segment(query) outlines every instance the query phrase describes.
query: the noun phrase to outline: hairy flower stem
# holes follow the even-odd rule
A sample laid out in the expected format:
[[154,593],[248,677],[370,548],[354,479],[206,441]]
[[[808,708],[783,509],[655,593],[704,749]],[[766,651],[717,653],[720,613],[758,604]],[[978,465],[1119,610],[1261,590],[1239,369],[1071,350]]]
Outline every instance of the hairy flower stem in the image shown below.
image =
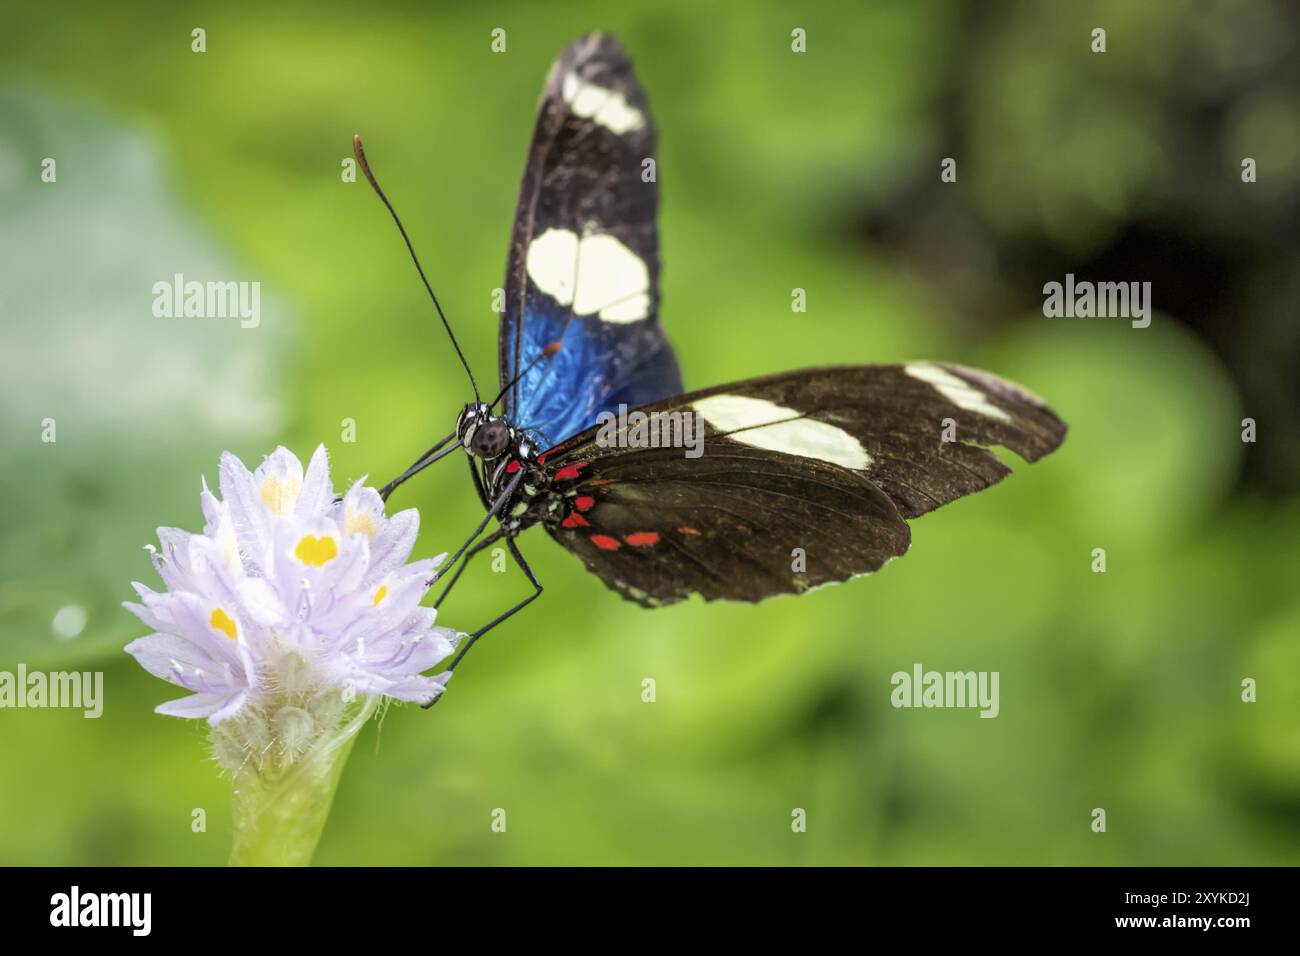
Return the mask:
[[342,771],[359,730],[376,709],[373,697],[361,697],[345,707],[324,731],[312,733],[313,717],[310,711],[292,707],[282,708],[263,726],[251,729],[246,722],[238,728],[216,728],[218,754],[235,747],[247,753],[260,734],[270,730],[271,737],[259,755],[264,759],[246,759],[234,773],[233,809],[234,843],[229,861],[231,866],[304,866],[310,863],[325,824]]

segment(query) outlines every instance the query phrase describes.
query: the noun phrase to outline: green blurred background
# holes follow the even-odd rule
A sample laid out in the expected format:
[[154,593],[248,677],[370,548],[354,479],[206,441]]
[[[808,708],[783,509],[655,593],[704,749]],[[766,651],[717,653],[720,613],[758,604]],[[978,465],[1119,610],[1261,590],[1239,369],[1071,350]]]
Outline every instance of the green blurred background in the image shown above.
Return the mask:
[[[0,864],[221,864],[229,849],[229,785],[208,756],[204,726],[151,713],[177,690],[147,675],[120,650],[141,628],[120,606],[132,579],[157,584],[142,548],[160,524],[199,529],[198,482],[227,447],[253,465],[281,441],[305,457],[319,441],[330,446],[337,486],[365,474],[383,482],[450,426],[468,391],[389,221],[364,183],[342,183],[339,169],[356,131],[407,225],[480,379],[495,380],[497,288],[537,95],[550,63],[568,41],[592,28],[615,30],[633,57],[660,127],[664,319],[692,388],[814,363],[946,359],[993,369],[1045,395],[1072,427],[1063,449],[994,488],[915,522],[913,552],[867,580],[754,607],[689,603],[651,613],[621,601],[538,530],[521,541],[548,590],[537,604],[483,641],[436,711],[396,708],[363,732],[316,859],[328,864],[1269,864],[1300,862],[1300,616],[1294,549],[1300,527],[1296,202],[1300,192],[1296,8],[1287,2],[1038,3],[712,4],[660,0],[627,4],[376,5],[238,4],[184,11],[169,3],[6,4],[0,16],[0,477],[0,669],[103,669],[107,703],[99,721],[61,710],[0,710]],[[1122,320],[1045,320],[1040,287],[1070,271],[1086,279],[1153,281],[1157,318],[1141,332]],[[153,318],[151,284],[174,275],[263,282],[262,324]],[[1001,714],[892,709],[889,676],[913,666],[1001,672]],[[448,462],[399,493],[394,503],[422,509],[421,554],[454,548],[482,513],[462,465]],[[441,622],[470,630],[527,589],[483,561],[459,587]],[[958,158],[958,183],[939,183],[942,157]],[[790,313],[791,288],[807,289],[808,313]],[[1258,420],[1258,444],[1239,440],[1244,416]],[[1259,702],[1240,701],[1242,678],[1258,680]],[[57,183],[39,181],[42,158],[57,159]],[[790,52],[792,28],[807,30],[807,54]],[[1259,182],[1241,183],[1244,156],[1258,161]],[[207,53],[190,52],[192,28],[207,30]],[[1107,809],[1107,833],[1090,831],[1092,808]],[[1096,26],[1108,30],[1106,54],[1089,51]],[[507,53],[489,51],[494,27],[507,30]],[[807,810],[807,833],[791,832],[792,809]],[[207,810],[207,832],[191,832],[192,809]],[[641,702],[644,678],[657,680],[657,703]],[[496,807],[508,812],[507,833],[489,829]],[[1107,573],[1091,572],[1096,547],[1108,551]],[[57,443],[41,442],[43,419],[56,420]]]

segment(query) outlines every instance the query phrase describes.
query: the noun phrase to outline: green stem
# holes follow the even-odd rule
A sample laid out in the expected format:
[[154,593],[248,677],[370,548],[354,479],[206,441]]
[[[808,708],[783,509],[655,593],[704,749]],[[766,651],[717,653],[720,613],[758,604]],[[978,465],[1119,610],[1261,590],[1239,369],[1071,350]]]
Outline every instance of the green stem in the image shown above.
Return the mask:
[[358,731],[375,710],[375,700],[366,698],[346,722],[342,722],[332,731],[321,735],[308,750],[286,764],[269,758],[257,767],[250,761],[234,774],[233,810],[234,842],[229,862],[233,866],[308,866],[323,831],[338,783]]

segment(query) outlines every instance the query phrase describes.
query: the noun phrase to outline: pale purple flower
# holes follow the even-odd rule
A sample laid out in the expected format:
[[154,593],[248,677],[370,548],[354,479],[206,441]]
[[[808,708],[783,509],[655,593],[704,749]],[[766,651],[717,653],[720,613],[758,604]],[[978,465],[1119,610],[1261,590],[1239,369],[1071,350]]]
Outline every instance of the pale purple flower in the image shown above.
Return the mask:
[[418,533],[418,513],[411,509],[387,518],[379,493],[358,481],[336,502],[324,446],[317,448],[306,470],[292,453],[280,446],[252,473],[230,452],[221,456],[219,501],[203,482],[201,502],[206,523],[202,535],[167,527],[158,529],[161,550],[149,549],[166,589],[161,593],[135,583],[141,602],[124,604],[155,632],[133,642],[125,648],[150,672],[193,693],[157,707],[158,712],[183,717],[206,717],[214,724],[248,710],[275,712],[286,706],[307,708],[327,695],[370,695],[427,703],[439,696],[450,673],[430,677],[423,674],[454,650],[455,632],[435,626],[436,610],[419,605],[434,571],[446,556],[406,563]]

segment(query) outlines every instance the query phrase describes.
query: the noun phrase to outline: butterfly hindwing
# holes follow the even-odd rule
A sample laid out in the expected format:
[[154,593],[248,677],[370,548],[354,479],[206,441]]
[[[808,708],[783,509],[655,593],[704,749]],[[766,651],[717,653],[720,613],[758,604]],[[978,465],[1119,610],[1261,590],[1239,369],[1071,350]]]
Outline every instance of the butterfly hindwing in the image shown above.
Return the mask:
[[[659,263],[656,221],[658,201],[655,130],[646,99],[618,42],[608,35],[593,34],[570,45],[554,66],[544,88],[521,188],[507,265],[505,310],[500,325],[500,376],[504,388],[522,368],[528,370],[506,396],[505,417],[531,434],[535,444],[546,447],[591,425],[601,410],[624,404],[633,407],[682,391],[678,364],[658,321]],[[530,368],[529,363],[554,341],[563,342],[559,352]]]
[[575,480],[564,518],[547,524],[551,534],[620,594],[646,606],[661,606],[700,592],[705,598],[756,602],[774,594],[797,592],[875,570],[908,548],[911,532],[887,496],[871,482],[849,470],[773,452],[718,444],[700,461],[655,453],[631,454],[592,461],[589,481]]
[[546,523],[552,535],[623,596],[650,606],[679,601],[694,591],[709,599],[756,601],[778,593],[794,593],[874,570],[909,547],[910,533],[905,520],[996,483],[1010,471],[987,447],[1001,445],[1032,461],[1056,448],[1064,438],[1065,424],[1039,400],[1019,386],[983,372],[951,365],[915,363],[801,370],[713,388],[651,404],[640,410],[649,416],[671,412],[691,415],[704,431],[700,456],[692,459],[679,447],[626,447],[628,438],[591,428],[544,455],[560,503]]

